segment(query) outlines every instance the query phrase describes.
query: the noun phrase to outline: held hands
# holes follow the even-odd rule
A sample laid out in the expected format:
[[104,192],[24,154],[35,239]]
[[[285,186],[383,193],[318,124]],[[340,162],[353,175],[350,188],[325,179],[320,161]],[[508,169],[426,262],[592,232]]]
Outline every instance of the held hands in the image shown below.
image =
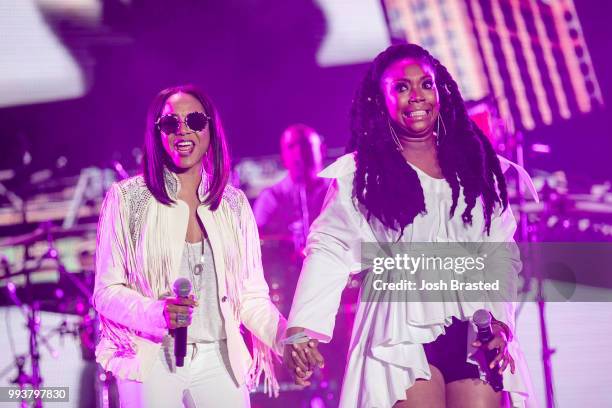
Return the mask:
[[[318,340],[311,339],[306,342],[290,344],[285,344],[283,359],[286,367],[294,378],[296,385],[305,387],[311,384],[309,380],[315,369],[324,367],[324,358],[320,353],[318,349]],[[305,330],[301,328],[290,328],[287,332],[287,337]]]
[[508,337],[503,327],[498,324],[493,323],[491,326],[494,338],[486,344],[484,344],[477,340],[472,343],[472,346],[476,347],[480,347],[483,351],[489,349],[487,350],[497,349],[498,353],[494,360],[493,360],[489,366],[490,370],[497,364],[499,364],[499,374],[503,373],[509,365],[511,373],[515,374],[515,363],[508,351]]
[[192,294],[188,298],[176,297],[165,298],[165,304],[163,313],[166,323],[168,329],[174,329],[182,327],[187,327],[191,324],[193,308],[199,306]]

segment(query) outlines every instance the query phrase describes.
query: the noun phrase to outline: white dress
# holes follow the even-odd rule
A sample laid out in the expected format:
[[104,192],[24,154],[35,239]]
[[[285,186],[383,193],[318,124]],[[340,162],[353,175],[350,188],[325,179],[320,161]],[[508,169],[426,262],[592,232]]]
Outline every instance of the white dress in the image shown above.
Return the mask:
[[[440,303],[360,302],[355,319],[340,403],[340,407],[389,408],[398,400],[405,399],[405,392],[419,378],[430,379],[431,375],[422,344],[434,341],[452,321],[452,316],[468,321],[476,310],[483,308],[490,310],[494,317],[503,322],[515,333],[515,305],[511,302],[463,301]],[[321,214],[312,225],[306,250],[306,257],[290,313],[288,327],[304,327],[309,335],[324,342],[330,341],[341,296],[350,274],[361,271],[361,242],[395,242],[398,233],[385,228],[374,216],[368,223],[363,213],[357,209],[351,196],[355,163],[353,153],[341,157],[319,175],[335,179],[330,188]],[[492,219],[490,236],[484,233],[484,219],[480,200],[472,211],[473,225],[465,228],[460,216],[465,208],[464,196],[460,194],[455,216],[450,219],[449,212],[452,204],[451,189],[445,179],[435,179],[414,166],[424,192],[427,214],[417,216],[412,224],[406,227],[401,242],[512,242],[517,225],[509,207],[503,214],[497,207]],[[511,375],[509,368],[504,371],[503,378],[504,389],[509,392],[514,407],[534,407],[535,403],[525,360],[515,335],[508,348],[516,363],[516,373]],[[520,257],[516,253],[503,259],[495,266],[509,274],[519,274],[521,266]],[[468,362],[472,362],[470,355],[475,349],[470,345],[476,334],[473,328],[468,333]]]

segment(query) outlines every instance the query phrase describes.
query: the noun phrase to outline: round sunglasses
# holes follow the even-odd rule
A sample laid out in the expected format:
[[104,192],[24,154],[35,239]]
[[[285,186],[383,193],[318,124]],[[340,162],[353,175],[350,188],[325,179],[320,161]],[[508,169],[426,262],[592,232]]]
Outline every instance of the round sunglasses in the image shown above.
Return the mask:
[[196,132],[204,130],[208,124],[211,118],[203,112],[191,112],[186,115],[184,120],[181,121],[180,117],[176,114],[173,113],[160,116],[155,123],[158,129],[165,134],[176,134],[179,130],[181,122],[185,124],[189,129]]

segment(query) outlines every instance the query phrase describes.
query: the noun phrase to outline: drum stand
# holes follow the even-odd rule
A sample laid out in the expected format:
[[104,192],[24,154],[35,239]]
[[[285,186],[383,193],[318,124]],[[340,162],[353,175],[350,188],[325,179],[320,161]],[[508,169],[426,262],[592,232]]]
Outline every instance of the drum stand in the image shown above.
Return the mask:
[[[541,338],[542,360],[547,408],[554,408],[556,404],[555,400],[551,359],[556,350],[550,347],[546,321],[546,316],[545,311],[546,301],[543,288],[544,280],[537,268],[532,268],[529,261],[527,263],[525,281],[521,291],[526,294],[530,291],[532,280],[536,279],[536,302],[538,306],[538,313]],[[517,176],[517,193],[519,204],[520,223],[519,228],[521,241],[527,243],[530,249],[530,256],[535,252],[531,250],[531,243],[537,242],[537,227],[535,232],[530,233],[527,219],[528,213],[524,211],[525,199],[525,190],[519,176]],[[516,132],[516,152],[517,164],[525,169],[524,152],[523,148],[524,144],[523,136],[521,132]],[[544,218],[545,220],[548,212],[549,211],[545,211]],[[542,199],[546,202],[546,196]]]
[[[17,384],[22,391],[27,384],[31,386],[33,390],[39,390],[43,382],[40,369],[40,363],[39,344],[42,343],[52,355],[56,354],[48,342],[47,337],[40,334],[40,325],[39,302],[35,301],[31,289],[31,274],[41,269],[44,259],[51,259],[56,262],[58,271],[61,275],[67,277],[89,300],[92,295],[88,289],[65,269],[53,244],[53,239],[50,229],[50,224],[43,224],[43,228],[46,228],[48,247],[47,252],[37,259],[33,267],[25,265],[22,270],[11,274],[8,263],[2,262],[6,272],[3,278],[9,279],[15,276],[24,275],[26,280],[25,288],[26,292],[25,302],[18,297],[15,284],[9,280],[7,287],[8,294],[12,301],[20,310],[26,319],[29,333],[29,356],[31,364],[31,375],[26,374],[24,367],[28,356],[23,355],[16,357],[15,364],[19,372],[12,383]],[[52,332],[62,335],[71,332],[65,328],[65,321],[61,326]],[[42,401],[39,396],[34,402],[34,407],[42,408]],[[26,400],[22,400],[21,406],[25,408],[29,405]]]
[[[25,305],[19,298],[16,293],[16,287],[11,281],[8,285],[9,296],[15,305],[19,307],[22,313],[27,319],[27,325],[29,332],[29,356],[31,363],[32,375],[27,375],[24,369],[27,357],[22,355],[17,357],[15,363],[18,370],[18,374],[11,382],[18,385],[21,391],[27,385],[31,385],[33,390],[39,390],[42,383],[42,379],[39,366],[40,355],[38,351],[39,345],[39,339],[51,353],[55,354],[45,337],[39,336],[40,326],[40,316],[38,311],[37,302],[33,302],[32,305]],[[40,398],[36,398],[34,406],[37,408],[42,407],[42,402]],[[28,407],[27,400],[22,400],[21,405],[24,408]],[[27,281],[29,285],[29,272],[27,272]]]

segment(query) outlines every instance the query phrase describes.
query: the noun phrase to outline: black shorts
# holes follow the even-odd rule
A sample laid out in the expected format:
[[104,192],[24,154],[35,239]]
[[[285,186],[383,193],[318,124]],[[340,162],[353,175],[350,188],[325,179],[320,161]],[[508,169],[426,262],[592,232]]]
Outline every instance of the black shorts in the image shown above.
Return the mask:
[[468,378],[480,378],[478,366],[467,362],[467,338],[469,321],[462,321],[453,317],[452,324],[446,328],[445,334],[441,335],[434,341],[430,343],[423,344],[427,359],[429,364],[434,366],[439,369],[444,377],[445,383]]

